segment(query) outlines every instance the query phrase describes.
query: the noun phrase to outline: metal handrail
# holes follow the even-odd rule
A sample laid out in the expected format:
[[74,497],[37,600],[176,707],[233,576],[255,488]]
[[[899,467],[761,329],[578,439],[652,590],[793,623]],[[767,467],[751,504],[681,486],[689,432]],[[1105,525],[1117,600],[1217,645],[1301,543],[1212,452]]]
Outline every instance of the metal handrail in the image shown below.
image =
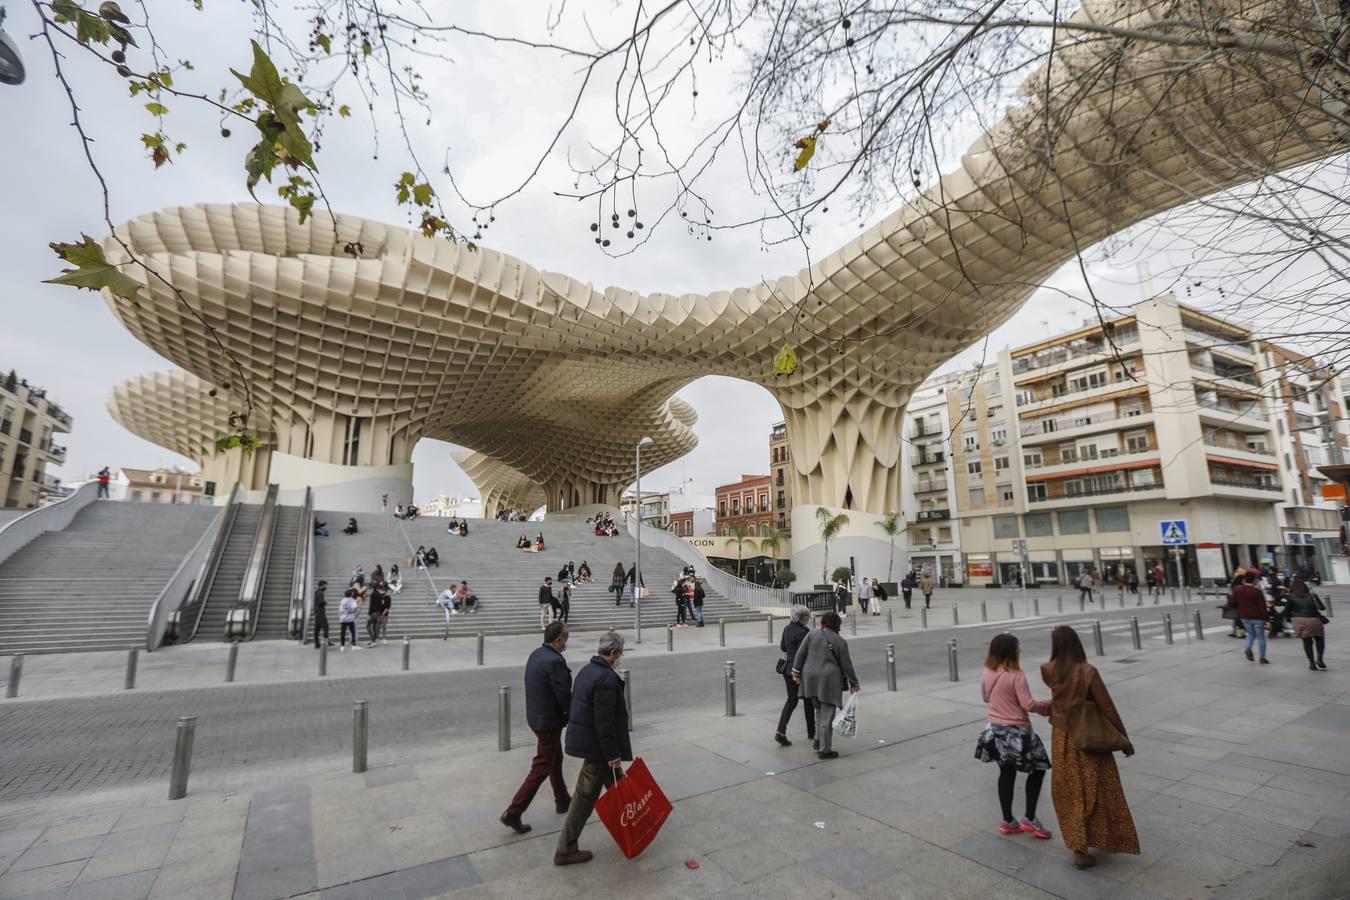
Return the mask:
[[[192,640],[198,631],[208,598],[217,576],[224,549],[234,526],[244,496],[241,484],[236,482],[226,502],[226,513],[213,539],[210,551],[203,563],[192,588],[179,609],[180,617],[180,632],[177,642],[182,643]],[[191,629],[183,632],[181,620],[184,610],[192,616]]]
[[0,564],[24,546],[43,533],[64,530],[83,508],[96,500],[98,485],[91,481],[82,486],[70,496],[45,506],[36,508],[0,525]]
[[[761,609],[785,610],[791,606],[791,592],[785,589],[767,588],[753,584],[730,574],[712,565],[704,554],[691,544],[661,529],[645,528],[641,530],[641,543],[667,551],[696,568],[700,577],[715,591],[733,602],[743,606]],[[625,528],[631,536],[633,517],[624,515]]]
[[[146,652],[152,652],[160,647],[164,642],[170,615],[184,607],[204,569],[205,561],[230,514],[233,493],[226,505],[221,507],[212,522],[193,547],[184,557],[153,603],[148,615],[146,642]],[[172,602],[175,597],[179,598],[177,603]]]
[[261,596],[269,565],[277,515],[278,484],[269,484],[267,490],[257,529],[254,535],[248,563],[234,609],[245,608],[250,610],[247,639],[251,640],[254,636],[258,625]]
[[303,642],[311,612],[309,594],[309,588],[313,564],[313,523],[314,517],[312,488],[307,485],[302,506],[294,560],[290,611],[288,617],[288,632],[290,637]]

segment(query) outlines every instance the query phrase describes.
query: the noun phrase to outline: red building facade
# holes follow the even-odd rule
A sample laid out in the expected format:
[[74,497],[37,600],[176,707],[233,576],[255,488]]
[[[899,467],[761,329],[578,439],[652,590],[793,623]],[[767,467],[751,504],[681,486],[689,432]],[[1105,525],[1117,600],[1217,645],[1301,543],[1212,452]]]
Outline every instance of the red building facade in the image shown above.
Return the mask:
[[717,487],[715,491],[717,507],[717,535],[728,535],[735,526],[744,526],[750,534],[761,534],[766,526],[773,526],[775,514],[770,501],[772,478],[768,475],[745,474],[738,482]]

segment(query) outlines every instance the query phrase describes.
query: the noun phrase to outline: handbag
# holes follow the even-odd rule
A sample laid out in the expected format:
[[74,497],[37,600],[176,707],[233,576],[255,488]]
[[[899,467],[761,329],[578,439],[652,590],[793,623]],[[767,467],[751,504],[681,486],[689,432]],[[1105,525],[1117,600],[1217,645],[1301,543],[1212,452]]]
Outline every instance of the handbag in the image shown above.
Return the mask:
[[641,757],[635,758],[627,770],[594,804],[594,810],[626,858],[633,859],[639,855],[649,846],[672,811],[672,805],[656,783]]
[[832,725],[835,732],[841,736],[852,737],[857,737],[857,725],[858,693],[850,693],[841,710]]
[[1238,620],[1238,614],[1236,609],[1226,605],[1218,607],[1221,611],[1221,617],[1225,620]]
[[1089,754],[1105,754],[1126,749],[1129,745],[1128,739],[1103,715],[1095,702],[1088,697],[1067,709],[1065,715],[1066,725],[1070,740],[1081,752]]
[[786,675],[787,671],[787,662],[786,653],[776,662],[776,672],[780,675]]

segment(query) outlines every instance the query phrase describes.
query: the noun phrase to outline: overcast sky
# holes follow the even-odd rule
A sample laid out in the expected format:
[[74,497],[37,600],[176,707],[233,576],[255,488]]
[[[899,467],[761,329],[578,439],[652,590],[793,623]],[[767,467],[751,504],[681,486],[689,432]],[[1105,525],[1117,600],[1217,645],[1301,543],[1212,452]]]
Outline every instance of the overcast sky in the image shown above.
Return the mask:
[[[70,111],[42,43],[25,39],[35,27],[33,10],[25,4],[11,4],[7,29],[25,53],[30,79],[20,87],[0,86],[0,116],[8,127],[0,148],[0,303],[0,370],[12,369],[44,388],[75,417],[68,464],[55,475],[73,481],[103,465],[145,467],[191,463],[129,434],[109,418],[104,403],[113,384],[132,375],[173,366],[126,333],[97,294],[40,283],[61,268],[46,244],[105,234],[100,194],[70,123]],[[587,142],[606,127],[603,108],[585,105],[577,126],[542,172],[540,183],[503,208],[483,244],[516,255],[540,269],[565,272],[596,284],[676,293],[731,288],[803,266],[800,244],[766,248],[756,231],[719,232],[711,243],[669,226],[633,256],[611,260],[591,244],[586,229],[593,213],[550,192],[571,187],[565,153],[585,155]],[[477,197],[492,196],[526,171],[565,101],[570,71],[551,74],[497,48],[457,50],[454,62],[431,67],[427,82],[435,109],[431,125],[415,122],[414,145],[434,169],[449,152],[460,184]],[[172,99],[168,133],[189,145],[182,159],[155,172],[139,143],[140,132],[154,127],[140,100],[130,100],[123,81],[76,58],[68,58],[97,160],[111,183],[111,217],[116,223],[159,208],[205,202],[248,202],[241,165],[249,140],[242,125],[230,140],[220,138],[217,118]],[[708,376],[680,392],[698,410],[698,449],[649,477],[654,490],[690,477],[709,488],[747,473],[768,471],[767,432],[782,417],[776,402],[764,388],[731,379]],[[360,116],[364,103],[354,94],[337,99],[352,104],[359,114],[330,126],[317,161],[335,210],[405,225],[406,217],[393,203],[391,186],[406,165],[392,121]],[[150,3],[163,42],[178,41],[174,55],[190,54],[197,71],[180,73],[177,86],[213,94],[227,82],[226,67],[247,68],[251,24],[244,4],[207,4],[205,13],[193,13],[191,3]],[[1076,326],[1090,313],[1077,271],[1058,273],[1013,320],[990,337],[989,352]],[[417,496],[424,500],[442,489],[454,495],[476,492],[449,458],[450,445],[425,439],[414,452]],[[809,241],[817,259],[857,233],[860,222],[843,217],[820,220]],[[1102,270],[1096,286],[1109,301],[1130,305],[1143,294],[1133,270]],[[498,17],[488,26],[539,18],[539,4],[522,0],[485,5],[469,14]],[[718,175],[735,213],[744,199],[735,186],[744,179],[731,165]],[[690,110],[690,134],[718,109],[708,100],[709,109]],[[977,345],[946,367],[971,364],[984,350]]]

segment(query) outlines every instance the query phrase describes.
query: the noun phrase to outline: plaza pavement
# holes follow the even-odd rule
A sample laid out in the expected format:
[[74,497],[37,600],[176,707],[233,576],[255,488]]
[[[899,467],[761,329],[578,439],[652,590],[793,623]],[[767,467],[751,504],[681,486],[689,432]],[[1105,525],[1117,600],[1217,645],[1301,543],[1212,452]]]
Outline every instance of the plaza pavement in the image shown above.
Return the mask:
[[[1112,622],[1107,656],[1096,658],[1139,751],[1120,766],[1144,851],[1137,857],[1104,857],[1092,871],[1073,870],[1061,841],[996,835],[995,772],[971,756],[984,713],[978,697],[978,649],[992,632],[1006,626],[1022,636],[1027,670],[1045,656],[1047,621],[1020,621],[897,637],[900,648],[958,637],[966,648],[960,682],[953,685],[933,654],[891,694],[874,678],[864,688],[859,737],[839,740],[840,760],[818,762],[794,720],[791,749],[770,741],[778,705],[769,696],[740,704],[737,718],[723,717],[720,690],[696,709],[668,707],[636,691],[633,742],[676,807],[653,847],[636,860],[625,861],[594,818],[581,839],[597,858],[587,865],[558,870],[550,862],[559,826],[546,786],[526,816],[535,831],[518,838],[495,821],[527,768],[530,752],[518,730],[515,750],[497,753],[495,729],[436,745],[401,745],[397,735],[373,735],[368,772],[352,775],[347,753],[324,746],[285,762],[194,773],[186,800],[167,801],[165,781],[0,801],[0,898],[373,898],[583,896],[820,898],[824,897],[1323,898],[1350,896],[1350,766],[1343,748],[1350,725],[1350,657],[1330,627],[1329,673],[1309,673],[1296,641],[1272,643],[1270,667],[1245,663],[1237,643],[1211,632],[1206,640],[1168,644],[1152,633],[1139,653]],[[723,654],[687,648],[689,665],[714,668]],[[1041,802],[1041,820],[1057,832],[1048,784]],[[1070,613],[1061,619],[1078,625],[1092,654],[1087,618]],[[680,632],[716,642],[716,628]],[[1047,695],[1034,673],[1033,694]]]

